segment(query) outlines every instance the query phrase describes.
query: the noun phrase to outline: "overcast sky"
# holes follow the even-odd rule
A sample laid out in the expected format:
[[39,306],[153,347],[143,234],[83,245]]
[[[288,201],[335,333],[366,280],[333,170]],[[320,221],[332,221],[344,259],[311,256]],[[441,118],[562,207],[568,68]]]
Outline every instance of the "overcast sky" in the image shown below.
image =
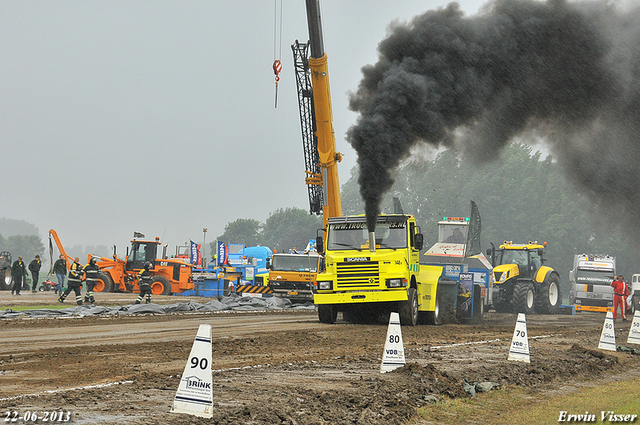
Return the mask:
[[[50,227],[57,231],[64,245],[117,245],[120,253],[137,230],[151,237],[160,236],[172,248],[190,239],[202,242],[204,227],[208,228],[207,243],[223,233],[225,225],[241,217],[265,221],[275,209],[289,207],[308,208],[300,125],[290,45],[297,39],[304,43],[308,38],[304,0],[282,0],[282,48],[274,47],[274,1],[45,1],[3,0],[0,4],[0,146],[3,200],[0,217],[29,221],[38,227],[44,239]],[[425,11],[445,6],[448,2],[439,0],[326,0],[321,2],[325,47],[328,57],[337,148],[345,155],[340,167],[341,184],[346,182],[357,157],[345,139],[346,130],[355,122],[355,114],[348,110],[348,92],[355,91],[361,77],[361,66],[376,62],[376,45],[384,38],[389,24],[395,20],[406,21]],[[283,62],[277,110],[274,106],[274,77],[271,67],[275,56]],[[467,15],[476,14],[483,1],[463,0],[458,2]]]

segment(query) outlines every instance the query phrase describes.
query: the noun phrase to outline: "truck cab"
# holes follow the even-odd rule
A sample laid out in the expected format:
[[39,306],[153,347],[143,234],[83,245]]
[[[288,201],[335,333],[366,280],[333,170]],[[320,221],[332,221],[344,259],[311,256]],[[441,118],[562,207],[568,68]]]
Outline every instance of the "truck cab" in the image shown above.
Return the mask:
[[447,301],[456,296],[457,283],[442,278],[443,268],[420,264],[420,251],[423,246],[423,236],[414,216],[401,214],[380,214],[377,218],[375,232],[369,232],[365,215],[334,217],[329,217],[325,247],[324,238],[317,238],[318,251],[322,252],[324,247],[325,263],[324,269],[317,277],[317,291],[314,295],[314,302],[317,306],[319,319],[324,323],[335,323],[338,311],[343,311],[343,319],[354,322],[370,322],[391,312],[399,312],[401,324],[412,326],[420,322],[439,324],[446,310],[454,304]]
[[274,253],[271,261],[269,273],[269,286],[273,292],[274,296],[291,299],[293,301],[313,301],[313,295],[316,285],[316,280],[319,268],[321,258],[319,254],[314,251],[303,253]]

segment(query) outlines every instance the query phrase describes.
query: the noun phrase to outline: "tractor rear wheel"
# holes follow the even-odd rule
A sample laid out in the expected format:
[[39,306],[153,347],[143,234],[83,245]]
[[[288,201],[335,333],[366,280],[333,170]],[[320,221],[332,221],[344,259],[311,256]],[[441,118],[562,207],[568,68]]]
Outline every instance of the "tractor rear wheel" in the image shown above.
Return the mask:
[[543,283],[540,286],[540,290],[536,302],[536,311],[545,314],[558,314],[561,301],[562,300],[558,276],[554,273],[550,273],[545,279]]
[[171,291],[171,285],[169,281],[166,277],[162,276],[153,276],[150,282],[151,289],[152,295],[170,295]]
[[12,277],[8,271],[1,271],[0,274],[0,290],[7,290],[11,288],[12,281]]
[[418,299],[417,292],[415,288],[409,288],[407,293],[408,297],[408,300],[399,302],[399,310],[400,322],[402,326],[415,326],[418,322]]
[[518,313],[533,314],[535,311],[535,292],[533,283],[529,281],[521,281],[516,283],[513,293],[511,303],[514,313]]
[[114,284],[109,274],[103,273],[99,273],[94,288],[94,292],[113,292],[113,288]]
[[337,318],[337,309],[333,305],[327,304],[318,305],[318,315],[320,323],[334,324]]

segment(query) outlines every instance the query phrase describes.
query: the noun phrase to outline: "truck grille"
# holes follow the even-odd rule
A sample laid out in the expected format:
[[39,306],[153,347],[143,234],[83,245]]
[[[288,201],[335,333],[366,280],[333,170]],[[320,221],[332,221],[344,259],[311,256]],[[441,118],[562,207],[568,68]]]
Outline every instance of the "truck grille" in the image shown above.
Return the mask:
[[494,272],[494,278],[496,283],[499,282],[501,277],[502,277],[503,272]]
[[337,289],[349,289],[359,287],[378,287],[380,283],[378,262],[372,261],[367,262],[347,262],[337,263]]

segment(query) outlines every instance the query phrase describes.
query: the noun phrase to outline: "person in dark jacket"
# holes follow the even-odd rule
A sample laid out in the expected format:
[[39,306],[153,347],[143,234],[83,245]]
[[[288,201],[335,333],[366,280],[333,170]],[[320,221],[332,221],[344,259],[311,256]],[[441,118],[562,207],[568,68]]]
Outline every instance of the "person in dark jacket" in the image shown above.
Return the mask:
[[14,284],[12,291],[12,295],[15,292],[16,295],[20,295],[21,290],[27,273],[25,264],[24,264],[22,256],[19,256],[17,260],[13,263],[11,270],[12,275]]
[[78,305],[82,305],[81,287],[82,287],[82,278],[84,274],[83,266],[79,262],[79,257],[75,257],[74,262],[71,266],[69,270],[68,281],[68,287],[59,298],[58,301],[62,303],[72,290],[76,293],[76,302]]
[[56,275],[58,283],[55,293],[60,294],[61,296],[64,282],[67,272],[67,263],[65,257],[61,254],[54,264],[53,269],[53,273]]
[[146,304],[151,303],[151,290],[150,283],[152,275],[150,271],[151,263],[147,261],[144,265],[144,268],[139,272],[138,277],[139,285],[140,289],[140,293],[135,302],[135,304],[140,304],[146,293]]
[[41,268],[41,261],[39,255],[36,255],[34,260],[31,261],[28,267],[29,271],[31,272],[32,278],[32,285],[31,289],[34,294],[37,290],[37,286],[39,278],[39,272]]
[[85,302],[93,304],[95,303],[94,295],[93,294],[93,290],[97,282],[98,275],[101,270],[97,264],[97,257],[92,257],[89,263],[84,268],[86,276],[86,293],[84,299]]

